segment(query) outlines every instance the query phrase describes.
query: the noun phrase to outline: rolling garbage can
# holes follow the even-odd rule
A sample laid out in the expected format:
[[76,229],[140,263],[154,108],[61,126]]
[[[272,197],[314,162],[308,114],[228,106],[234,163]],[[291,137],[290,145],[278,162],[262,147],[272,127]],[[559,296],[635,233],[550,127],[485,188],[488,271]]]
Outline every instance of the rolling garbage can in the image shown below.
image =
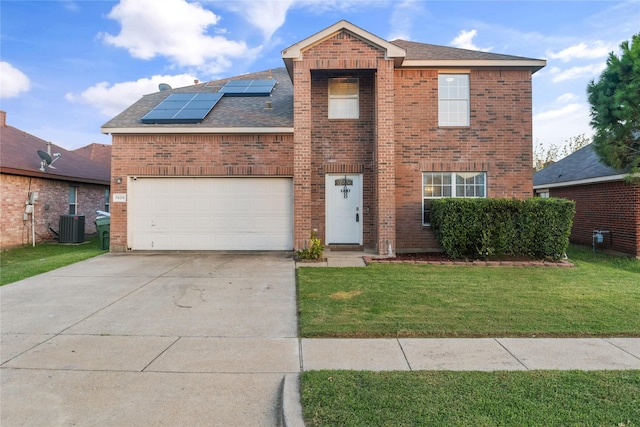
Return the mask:
[[109,250],[110,217],[98,217],[95,221],[99,239],[100,243],[100,250]]

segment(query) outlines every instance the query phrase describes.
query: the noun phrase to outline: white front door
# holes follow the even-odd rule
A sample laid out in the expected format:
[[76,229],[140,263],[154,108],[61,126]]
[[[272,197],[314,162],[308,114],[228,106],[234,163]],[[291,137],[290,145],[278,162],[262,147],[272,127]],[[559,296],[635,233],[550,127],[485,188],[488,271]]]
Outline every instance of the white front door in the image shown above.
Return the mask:
[[363,222],[362,201],[362,175],[327,174],[325,185],[326,211],[326,244],[351,244],[362,245],[362,226]]

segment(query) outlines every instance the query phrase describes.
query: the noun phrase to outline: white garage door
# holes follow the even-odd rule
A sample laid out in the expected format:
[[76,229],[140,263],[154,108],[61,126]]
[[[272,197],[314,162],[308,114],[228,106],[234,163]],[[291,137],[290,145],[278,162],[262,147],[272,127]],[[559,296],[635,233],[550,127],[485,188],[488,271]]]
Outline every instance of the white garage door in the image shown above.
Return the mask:
[[131,246],[135,250],[291,250],[293,246],[293,187],[291,178],[139,178],[130,182],[128,226]]

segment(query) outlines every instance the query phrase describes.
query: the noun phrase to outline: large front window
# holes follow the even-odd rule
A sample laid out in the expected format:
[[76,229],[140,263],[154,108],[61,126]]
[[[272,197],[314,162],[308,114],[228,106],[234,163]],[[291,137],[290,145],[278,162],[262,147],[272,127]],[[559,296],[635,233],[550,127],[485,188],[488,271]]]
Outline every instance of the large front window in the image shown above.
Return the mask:
[[469,97],[469,74],[440,74],[438,82],[438,120],[439,126],[469,126]]
[[359,119],[359,80],[356,78],[330,78],[329,83],[328,97],[329,95],[328,116],[329,119]]
[[482,198],[486,197],[486,172],[439,172],[437,173],[423,173],[423,225],[430,225],[431,202],[433,199],[454,197],[455,198]]

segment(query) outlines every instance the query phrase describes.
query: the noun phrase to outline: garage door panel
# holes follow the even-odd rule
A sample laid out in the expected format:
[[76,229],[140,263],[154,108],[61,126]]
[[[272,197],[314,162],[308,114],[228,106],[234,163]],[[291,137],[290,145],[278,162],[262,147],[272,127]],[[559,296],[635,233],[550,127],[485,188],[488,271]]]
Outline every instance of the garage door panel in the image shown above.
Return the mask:
[[129,223],[132,249],[145,250],[149,249],[164,250],[290,250],[293,246],[293,187],[291,178],[138,178],[132,185],[129,197],[130,209]]

